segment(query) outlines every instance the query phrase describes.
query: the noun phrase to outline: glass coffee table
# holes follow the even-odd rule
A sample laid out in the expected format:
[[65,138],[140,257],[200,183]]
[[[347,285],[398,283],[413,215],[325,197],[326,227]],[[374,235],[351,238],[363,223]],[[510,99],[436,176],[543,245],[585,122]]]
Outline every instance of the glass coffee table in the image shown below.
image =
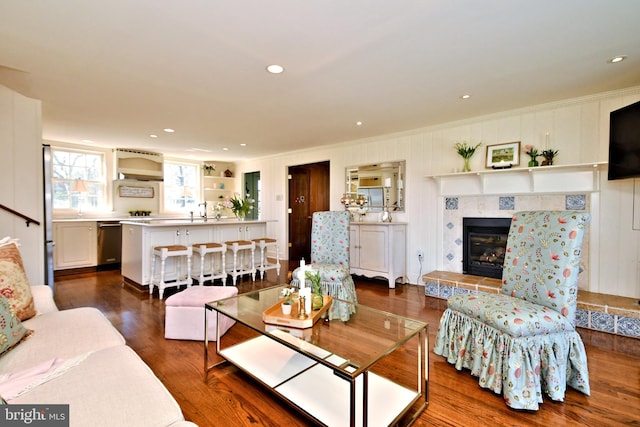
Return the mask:
[[226,316],[238,322],[233,328],[248,328],[242,333],[221,335],[216,331],[216,353],[224,359],[212,364],[210,360],[209,335],[205,332],[205,382],[210,371],[221,363],[229,362],[248,374],[315,421],[328,426],[357,426],[403,424],[411,424],[428,405],[428,324],[361,305],[355,303],[355,312],[348,321],[319,319],[313,326],[303,329],[264,323],[263,312],[279,302],[283,286],[276,286],[205,304],[205,331],[210,313],[215,312],[220,326],[220,316]]

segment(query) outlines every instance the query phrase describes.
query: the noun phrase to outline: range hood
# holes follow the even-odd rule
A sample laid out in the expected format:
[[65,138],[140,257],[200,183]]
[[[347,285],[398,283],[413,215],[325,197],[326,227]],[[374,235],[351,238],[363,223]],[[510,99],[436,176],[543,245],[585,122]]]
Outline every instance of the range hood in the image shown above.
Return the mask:
[[150,181],[163,181],[163,154],[140,150],[118,148],[114,150],[117,179],[128,179]]

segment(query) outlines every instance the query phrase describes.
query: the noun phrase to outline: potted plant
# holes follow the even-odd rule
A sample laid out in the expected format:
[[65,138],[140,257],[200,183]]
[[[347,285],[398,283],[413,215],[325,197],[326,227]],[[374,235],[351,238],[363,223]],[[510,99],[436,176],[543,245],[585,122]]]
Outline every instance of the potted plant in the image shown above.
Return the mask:
[[312,289],[313,293],[312,298],[312,310],[318,310],[322,308],[324,303],[321,287],[321,277],[319,272],[315,272],[313,275],[311,271],[305,271],[306,278],[310,280],[312,284]]
[[459,155],[464,158],[464,163],[463,172],[467,172],[471,171],[470,165],[469,163],[471,158],[477,149],[477,148],[481,146],[481,142],[474,146],[470,146],[466,141],[462,142],[457,142],[454,147]]
[[285,299],[284,300],[281,305],[282,312],[286,315],[290,315],[292,310],[293,302],[291,298],[294,291],[294,288],[285,288],[281,291]]
[[525,145],[524,148],[526,154],[530,156],[530,161],[528,162],[528,166],[531,167],[535,167],[539,165],[537,158],[541,155],[536,148],[531,145]]
[[546,149],[542,151],[542,156],[545,160],[542,163],[543,166],[549,166],[553,165],[553,160],[557,155],[559,151],[557,150],[550,149]]
[[212,163],[205,162],[202,167],[202,168],[204,172],[205,176],[212,176],[216,169],[216,165]]
[[229,200],[229,204],[228,206],[238,219],[239,220],[244,220],[244,219],[251,209],[253,209],[253,200],[247,198],[241,199],[237,193]]

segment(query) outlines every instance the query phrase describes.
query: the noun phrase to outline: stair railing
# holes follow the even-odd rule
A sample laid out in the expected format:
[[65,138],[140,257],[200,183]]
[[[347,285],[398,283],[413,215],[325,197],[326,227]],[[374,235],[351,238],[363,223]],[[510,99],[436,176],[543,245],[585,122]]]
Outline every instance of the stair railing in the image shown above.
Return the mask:
[[26,225],[28,228],[30,224],[33,223],[39,226],[40,222],[27,216],[8,207],[1,204],[0,205],[0,209],[2,209],[13,214],[14,215],[19,217],[25,220],[26,221]]

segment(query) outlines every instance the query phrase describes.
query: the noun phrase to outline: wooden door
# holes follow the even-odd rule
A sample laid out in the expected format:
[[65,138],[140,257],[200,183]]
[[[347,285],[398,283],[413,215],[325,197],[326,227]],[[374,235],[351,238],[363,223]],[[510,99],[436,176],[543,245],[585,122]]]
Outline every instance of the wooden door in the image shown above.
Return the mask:
[[290,265],[293,269],[302,257],[308,262],[310,261],[311,235],[311,221],[313,212],[329,210],[330,205],[329,194],[329,161],[289,167],[289,207],[291,211],[289,215],[289,255]]

